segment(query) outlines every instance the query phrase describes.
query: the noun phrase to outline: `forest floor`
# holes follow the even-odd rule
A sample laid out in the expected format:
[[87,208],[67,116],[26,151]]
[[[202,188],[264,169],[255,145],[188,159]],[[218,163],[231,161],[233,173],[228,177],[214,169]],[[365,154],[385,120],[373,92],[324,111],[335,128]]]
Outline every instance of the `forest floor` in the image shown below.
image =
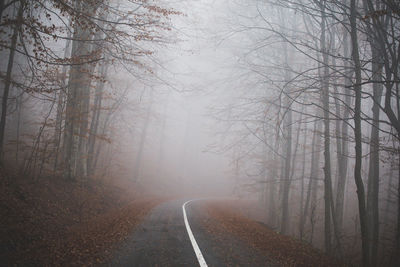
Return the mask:
[[36,181],[0,171],[0,266],[59,266],[63,265],[74,266],[83,266],[98,265],[107,261],[112,255],[113,250],[128,236],[154,206],[162,202],[162,198],[140,195],[140,197],[125,189],[130,186],[118,186],[114,183],[107,183],[96,181],[89,182],[84,185],[52,177],[44,177]]
[[281,266],[333,266],[349,266],[349,264],[339,261],[328,256],[322,252],[303,242],[301,242],[291,237],[279,234],[262,223],[249,218],[243,209],[243,203],[237,203],[234,201],[205,201],[200,207],[203,213],[208,215],[202,223],[204,227],[211,237],[222,244],[225,243],[224,238],[228,236],[234,237],[240,240],[246,246],[263,255],[267,255],[274,262]]
[[[0,169],[0,266],[88,266],[99,265],[110,262],[116,249],[134,232],[135,228],[143,222],[153,208],[169,198],[137,193],[133,190],[134,186],[127,181],[116,183],[96,180],[81,184],[53,177],[43,177],[35,181],[26,177],[8,174]],[[290,237],[281,235],[257,221],[250,218],[243,207],[243,203],[232,201],[199,201],[199,212],[192,212],[191,219],[195,221],[197,215],[206,215],[197,220],[199,225],[198,229],[204,229],[204,234],[210,238],[210,242],[216,244],[225,244],[232,238],[239,240],[243,247],[248,247],[256,254],[265,255],[280,266],[346,266],[307,244],[298,241]]]

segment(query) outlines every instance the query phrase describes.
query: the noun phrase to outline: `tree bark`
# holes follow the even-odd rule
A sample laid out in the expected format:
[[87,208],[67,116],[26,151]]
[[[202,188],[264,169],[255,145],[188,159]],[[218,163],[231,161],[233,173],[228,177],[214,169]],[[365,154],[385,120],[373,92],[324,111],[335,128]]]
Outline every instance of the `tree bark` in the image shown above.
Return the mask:
[[[104,87],[105,85],[104,81],[98,81],[96,86],[94,104],[91,123],[89,133],[87,159],[87,165],[88,177],[94,173],[94,158],[95,154],[94,154],[97,135],[98,135],[98,129],[100,121],[100,115],[102,107],[102,103]],[[107,75],[108,69],[108,63],[104,63],[100,69],[100,76],[104,78],[104,80]]]
[[315,221],[314,215],[315,216],[315,212],[317,205],[317,196],[319,177],[319,171],[321,152],[321,145],[322,137],[321,139],[322,124],[321,122],[317,120],[315,126],[315,142],[312,146],[311,172],[310,178],[311,186],[311,198],[310,207],[312,212],[310,215],[310,220]]
[[2,110],[0,122],[0,165],[4,165],[4,142],[7,112],[7,107],[9,94],[11,86],[12,73],[14,62],[15,52],[16,48],[21,25],[22,25],[22,19],[24,6],[24,2],[21,1],[18,10],[17,21],[14,27],[13,33],[11,39],[10,51],[9,55],[7,69],[4,84],[4,90],[2,100]]
[[351,0],[350,5],[350,32],[352,44],[352,59],[354,64],[355,76],[355,82],[354,86],[355,94],[354,123],[355,147],[355,158],[354,177],[357,189],[358,202],[362,244],[362,262],[363,266],[369,266],[369,243],[367,218],[365,200],[365,195],[364,186],[361,173],[362,163],[361,116],[361,84],[362,80],[361,71],[361,65],[358,47],[357,24],[356,20],[357,16],[356,9],[356,0]]
[[1,22],[2,15],[4,11],[5,7],[5,1],[7,0],[0,0],[0,20]]
[[329,106],[329,70],[328,63],[329,65],[328,55],[328,49],[326,43],[326,22],[325,5],[325,1],[322,1],[321,12],[321,31],[320,48],[322,53],[323,61],[323,73],[321,78],[323,111],[324,119],[324,159],[325,163],[324,170],[324,197],[325,209],[324,222],[325,244],[325,250],[327,253],[331,253],[331,212],[332,192],[331,171],[330,148],[330,129]]
[[[286,115],[284,120],[285,138],[285,145],[284,172],[283,176],[282,201],[281,229],[281,234],[288,234],[289,218],[289,201],[290,181],[290,177],[292,154],[292,113],[290,105],[290,101],[288,96],[286,96],[285,101]],[[289,76],[288,69],[286,71],[286,76]],[[286,89],[286,94],[289,94],[289,89]]]
[[305,222],[304,214],[305,216],[304,207],[304,194],[305,188],[304,180],[305,176],[306,158],[306,147],[307,135],[305,130],[303,138],[303,144],[302,163],[302,168],[301,183],[301,187],[300,206],[300,211],[299,230],[299,236],[300,240],[303,240],[304,226],[304,220]]
[[[317,157],[316,152],[315,150],[316,146],[316,138],[321,139],[317,137],[317,127],[318,121],[317,119],[314,123],[313,135],[312,140],[311,149],[312,147],[311,160],[311,168],[310,177],[308,185],[306,200],[304,206],[304,213],[301,217],[300,224],[300,238],[302,241],[303,237],[305,224],[308,214],[311,198],[312,191],[313,189],[314,179],[312,178],[316,163],[315,164],[316,158],[318,158],[318,162],[319,162],[319,156],[318,157]],[[318,156],[319,152],[318,150]]]
[[[276,195],[277,197],[276,190],[276,183],[278,180],[278,166],[274,167],[276,168],[272,168],[270,179],[269,190],[268,212],[268,224],[271,228],[276,226],[277,219],[276,212]],[[280,139],[280,133],[279,129],[276,129],[275,134],[275,139],[274,148],[275,152],[273,156],[273,160],[274,164],[278,164],[278,154]]]
[[[368,174],[367,197],[367,215],[369,226],[368,226],[370,242],[370,256],[371,266],[377,266],[377,257],[379,241],[379,208],[378,204],[379,200],[379,178],[380,174],[379,159],[379,150],[380,146],[379,141],[379,123],[381,95],[382,95],[383,87],[381,83],[373,83],[373,94],[374,102],[372,110],[373,112],[373,118],[371,131],[370,144],[369,170]],[[372,72],[373,70],[372,79],[379,82],[382,78],[381,73],[382,67],[375,62],[372,62]],[[377,56],[376,53],[372,52]],[[372,56],[376,59],[378,58]]]
[[[339,231],[341,231],[343,227],[344,204],[345,202],[345,190],[347,177],[348,163],[348,120],[350,113],[351,97],[350,92],[345,92],[344,103],[345,105],[343,115],[343,121],[340,128],[341,129],[340,136],[341,140],[340,145],[342,146],[338,150],[338,169],[339,175],[338,175],[336,195],[335,208],[335,213]],[[345,84],[345,88],[350,88],[352,83],[351,78],[353,72],[350,68],[349,62],[345,61],[344,66],[346,71]],[[343,38],[343,50],[345,58],[350,58],[350,44],[347,31],[345,31]],[[349,20],[346,16],[344,20]]]
[[[75,180],[78,178],[84,178],[87,174],[86,146],[87,140],[88,117],[89,113],[90,89],[91,75],[94,69],[93,64],[77,62],[81,64],[73,64],[70,69],[70,75],[68,83],[67,103],[66,112],[64,146],[66,166],[64,176],[71,180]],[[82,28],[81,24],[77,19],[74,26],[73,42],[71,56],[79,60],[87,58],[92,53],[92,48],[88,40],[92,39],[93,35],[90,28],[86,27]],[[100,3],[95,4],[80,0],[75,2],[75,7],[78,12],[87,12],[94,15]]]
[[[54,137],[54,142],[55,150],[54,148],[55,157],[53,171],[56,172],[57,170],[60,155],[62,152],[60,153],[62,142],[62,128],[63,120],[65,119],[64,114],[65,109],[66,85],[67,70],[69,69],[67,65],[64,65],[62,69],[61,78],[61,85],[62,87],[58,94],[57,112],[56,117]],[[67,40],[66,43],[64,55],[64,59],[70,56],[71,40]],[[70,39],[71,35],[70,31],[68,31],[67,37]]]

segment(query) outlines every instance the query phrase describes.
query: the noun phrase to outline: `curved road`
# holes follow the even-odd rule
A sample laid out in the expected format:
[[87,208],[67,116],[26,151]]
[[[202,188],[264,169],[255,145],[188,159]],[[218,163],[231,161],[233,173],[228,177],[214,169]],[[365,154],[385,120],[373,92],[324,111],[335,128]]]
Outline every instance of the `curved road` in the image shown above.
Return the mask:
[[174,200],[162,204],[156,207],[140,225],[136,229],[118,251],[111,265],[112,266],[215,266],[277,266],[276,264],[272,264],[265,255],[260,255],[259,251],[254,251],[227,233],[220,233],[218,238],[208,233],[201,222],[212,219],[200,208],[202,200],[189,201],[185,200]]

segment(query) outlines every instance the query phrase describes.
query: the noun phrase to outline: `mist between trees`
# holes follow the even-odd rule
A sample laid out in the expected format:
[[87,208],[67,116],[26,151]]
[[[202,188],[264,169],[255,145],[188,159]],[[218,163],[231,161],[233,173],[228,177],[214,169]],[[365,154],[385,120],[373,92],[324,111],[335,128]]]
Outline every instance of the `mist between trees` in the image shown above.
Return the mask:
[[400,57],[400,2],[393,0],[348,0],[338,1],[316,0],[282,1],[278,0],[190,1],[103,0],[99,1],[68,0],[0,1],[2,106],[0,133],[1,164],[34,180],[50,176],[84,185],[86,180],[125,175],[140,188],[147,187],[197,193],[206,191],[216,195],[231,195],[255,199],[266,223],[280,233],[294,236],[337,257],[344,257],[364,266],[396,265],[400,254],[400,159],[399,155],[400,105],[399,89]]

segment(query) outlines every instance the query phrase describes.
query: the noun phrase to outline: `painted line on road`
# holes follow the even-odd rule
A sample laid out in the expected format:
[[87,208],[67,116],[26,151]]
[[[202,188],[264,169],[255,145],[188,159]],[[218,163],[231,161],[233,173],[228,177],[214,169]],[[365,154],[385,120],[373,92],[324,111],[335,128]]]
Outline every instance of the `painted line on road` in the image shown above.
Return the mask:
[[184,220],[186,228],[187,231],[193,248],[199,263],[200,267],[207,267],[207,264],[196,241],[193,234],[187,218],[186,209],[185,211],[185,206],[193,200],[189,200],[182,205],[183,213]]

